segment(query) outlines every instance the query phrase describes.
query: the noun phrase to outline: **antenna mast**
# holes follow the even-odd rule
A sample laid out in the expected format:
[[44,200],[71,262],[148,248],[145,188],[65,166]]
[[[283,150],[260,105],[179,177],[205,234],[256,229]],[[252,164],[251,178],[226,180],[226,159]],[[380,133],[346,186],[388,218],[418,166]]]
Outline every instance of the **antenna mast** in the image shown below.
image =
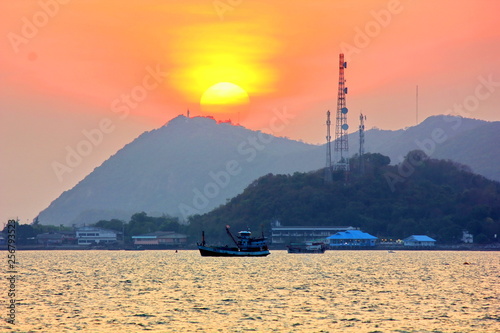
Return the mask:
[[324,179],[326,183],[331,183],[332,181],[332,167],[331,146],[331,137],[330,130],[331,124],[330,115],[330,111],[327,111],[327,119],[326,123],[327,127],[327,133],[326,138],[327,142],[326,149],[326,165],[325,170]]
[[364,120],[366,120],[366,116],[364,116],[361,112],[360,115],[359,136],[360,145],[359,148],[359,158],[360,174],[364,174],[365,165],[363,156],[365,152],[364,150],[365,136],[364,130],[365,130]]
[[416,87],[416,124],[417,126],[419,122],[418,121],[418,84]]
[[338,95],[336,119],[335,141],[334,150],[336,156],[334,170],[344,170],[347,180],[349,170],[348,137],[348,133],[347,131],[349,127],[347,123],[347,116],[348,110],[346,106],[346,100],[345,96],[347,92],[347,87],[345,87],[344,69],[348,66],[344,59],[344,55],[342,52],[339,56],[339,76]]

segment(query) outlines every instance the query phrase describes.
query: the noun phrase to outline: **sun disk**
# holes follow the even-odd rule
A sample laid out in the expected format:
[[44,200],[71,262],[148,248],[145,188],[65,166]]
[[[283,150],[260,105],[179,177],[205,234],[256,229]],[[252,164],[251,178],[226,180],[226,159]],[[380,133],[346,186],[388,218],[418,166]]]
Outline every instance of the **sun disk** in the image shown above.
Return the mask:
[[247,93],[244,89],[237,85],[229,82],[221,82],[212,86],[205,91],[202,96],[200,102],[201,105],[234,105],[249,104],[249,97]]

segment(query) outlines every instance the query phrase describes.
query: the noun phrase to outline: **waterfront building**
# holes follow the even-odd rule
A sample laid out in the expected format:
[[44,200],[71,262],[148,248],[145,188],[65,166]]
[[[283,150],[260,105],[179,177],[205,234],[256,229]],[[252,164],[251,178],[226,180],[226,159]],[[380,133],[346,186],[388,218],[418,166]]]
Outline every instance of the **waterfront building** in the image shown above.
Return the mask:
[[118,239],[118,232],[111,230],[88,226],[84,226],[76,230],[76,236],[78,245],[82,245],[101,244],[99,245],[110,243],[116,243]]
[[283,226],[277,221],[273,223],[271,233],[271,244],[289,244],[293,242],[302,242],[316,240],[326,240],[326,238],[336,232],[350,230],[356,230],[356,228],[349,226]]
[[177,247],[184,246],[187,242],[187,236],[183,234],[177,233],[173,231],[167,231],[163,232],[160,231],[136,236],[132,236],[133,241],[135,246],[140,246],[156,248]]
[[473,242],[473,235],[466,230],[463,230],[463,232],[461,240],[464,243],[468,244],[472,244]]
[[376,245],[376,241],[378,238],[367,233],[363,232],[359,230],[349,230],[345,231],[339,232],[326,238],[329,242],[330,248],[337,248],[341,247],[345,248],[354,247],[372,247]]
[[413,235],[404,239],[403,240],[404,246],[417,247],[431,247],[435,246],[436,240],[433,239],[425,235]]

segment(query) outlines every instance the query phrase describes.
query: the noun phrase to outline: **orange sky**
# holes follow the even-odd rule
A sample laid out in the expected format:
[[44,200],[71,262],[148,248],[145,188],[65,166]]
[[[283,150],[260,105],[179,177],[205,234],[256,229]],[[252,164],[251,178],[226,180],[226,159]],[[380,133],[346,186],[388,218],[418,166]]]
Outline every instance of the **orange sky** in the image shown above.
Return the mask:
[[[160,126],[189,108],[192,115],[202,114],[198,101],[205,90],[217,82],[233,82],[248,92],[250,102],[237,118],[242,125],[254,129],[267,127],[273,109],[286,109],[296,117],[280,135],[313,143],[323,143],[325,110],[335,110],[338,72],[338,54],[344,51],[348,60],[346,75],[348,90],[347,101],[353,128],[357,128],[357,115],[361,111],[367,115],[367,128],[396,129],[415,125],[415,85],[419,86],[420,121],[433,114],[450,113],[450,108],[474,94],[480,77],[500,82],[500,30],[497,25],[500,2],[493,0],[466,1],[446,0],[437,1],[373,0],[368,1],[309,0],[233,1],[191,0],[178,1],[82,0],[3,0],[0,4],[1,19],[0,60],[1,171],[0,216],[3,220],[18,216],[24,222],[33,218],[63,191],[69,189],[117,150],[143,132]],[[103,119],[110,119],[114,128],[82,161],[61,179],[54,174],[51,163],[64,160],[67,146],[74,147],[84,138],[82,131],[97,128]],[[466,115],[487,120],[499,120],[500,90],[497,85],[491,95]]]

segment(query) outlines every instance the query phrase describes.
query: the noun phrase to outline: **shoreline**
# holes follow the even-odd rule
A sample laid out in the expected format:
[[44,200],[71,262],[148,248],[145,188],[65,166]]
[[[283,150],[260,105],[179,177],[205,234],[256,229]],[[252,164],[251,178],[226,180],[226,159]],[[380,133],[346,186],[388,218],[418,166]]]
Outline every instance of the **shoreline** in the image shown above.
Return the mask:
[[[484,251],[488,252],[493,251],[500,251],[500,243],[495,244],[481,245],[438,245],[430,247],[422,247],[396,246],[392,245],[390,246],[378,245],[371,247],[344,247],[328,248],[327,251],[411,251]],[[67,246],[50,246],[50,247],[35,245],[18,246],[15,251],[70,251],[74,250],[79,251],[86,251],[90,250],[95,251],[142,251],[146,250],[151,251],[172,251],[193,250],[197,250],[199,249],[195,246],[160,248],[136,248],[128,246],[112,247],[109,248],[96,246],[97,247]],[[271,251],[275,250],[287,250],[286,246],[276,246],[270,245],[269,248]]]

